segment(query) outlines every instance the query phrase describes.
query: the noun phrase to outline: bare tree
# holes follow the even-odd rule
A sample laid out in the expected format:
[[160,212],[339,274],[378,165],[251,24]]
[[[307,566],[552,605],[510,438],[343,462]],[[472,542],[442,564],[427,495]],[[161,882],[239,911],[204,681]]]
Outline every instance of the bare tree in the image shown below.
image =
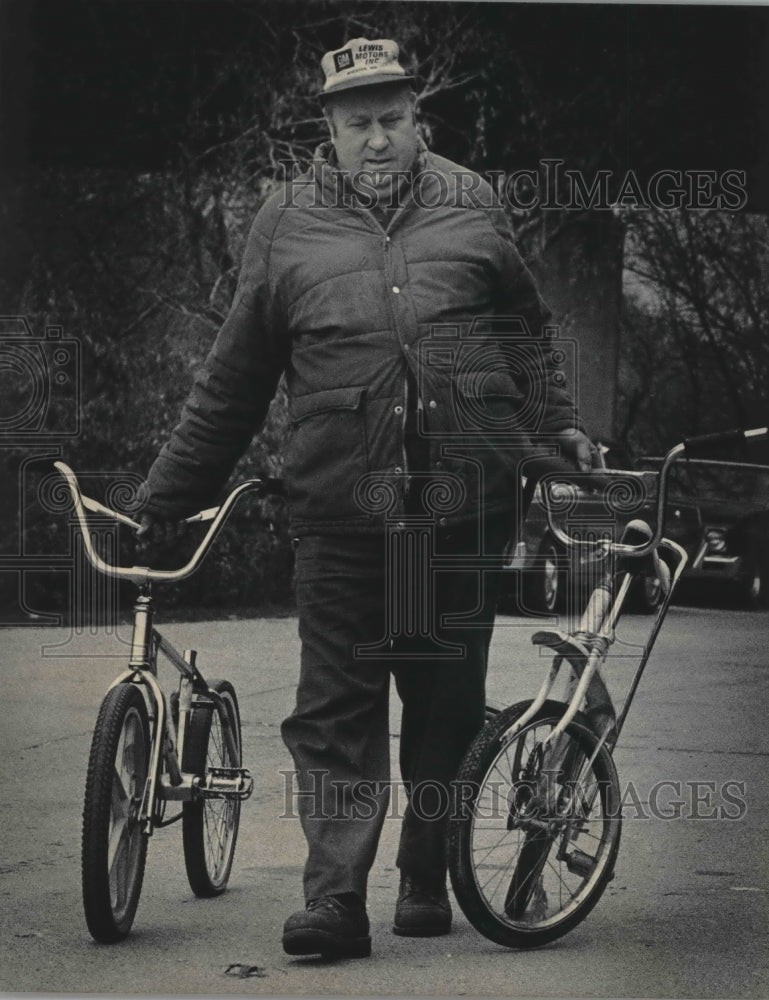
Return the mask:
[[653,438],[660,446],[681,436],[765,421],[769,400],[769,220],[764,216],[713,211],[671,211],[651,210],[636,214],[629,233],[627,257],[629,303],[625,316],[625,357],[627,368],[623,434],[629,439]]

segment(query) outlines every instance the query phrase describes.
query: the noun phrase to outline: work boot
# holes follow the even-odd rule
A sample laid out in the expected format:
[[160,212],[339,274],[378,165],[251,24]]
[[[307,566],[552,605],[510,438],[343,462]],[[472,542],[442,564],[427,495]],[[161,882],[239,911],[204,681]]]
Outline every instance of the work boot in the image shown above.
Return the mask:
[[319,955],[325,958],[344,958],[367,957],[371,954],[371,939],[369,935],[369,921],[363,901],[355,893],[321,896],[309,901],[305,909],[295,912],[285,922],[282,941],[284,951],[290,955]]
[[452,912],[445,883],[436,885],[419,878],[404,874],[401,878],[400,889],[395,912],[393,931],[396,935],[420,937],[438,936],[448,934],[451,928]]

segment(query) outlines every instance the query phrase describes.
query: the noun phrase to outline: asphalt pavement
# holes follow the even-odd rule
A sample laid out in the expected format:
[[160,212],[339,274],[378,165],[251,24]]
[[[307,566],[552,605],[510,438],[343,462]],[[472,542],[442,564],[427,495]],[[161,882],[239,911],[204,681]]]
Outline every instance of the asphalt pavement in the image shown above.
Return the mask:
[[[769,997],[767,942],[769,903],[767,756],[769,613],[674,607],[654,652],[615,756],[626,802],[617,876],[589,918],[561,941],[538,951],[512,952],[478,935],[456,908],[453,934],[437,939],[406,939],[390,933],[398,874],[394,866],[399,821],[388,818],[369,888],[374,953],[370,959],[329,962],[283,955],[279,938],[285,916],[302,905],[303,840],[290,793],[291,760],[280,739],[279,723],[291,708],[299,666],[295,618],[172,624],[164,630],[179,647],[197,647],[204,674],[232,679],[241,701],[245,761],[255,776],[256,790],[244,809],[230,889],[216,900],[194,899],[186,881],[178,826],[158,831],[151,840],[144,888],[133,931],[121,945],[103,946],[91,942],[82,916],[79,860],[80,814],[89,742],[100,699],[126,657],[127,630],[72,635],[65,629],[13,628],[0,631],[2,847],[0,851],[0,989],[6,993],[461,996],[554,997]],[[533,695],[546,663],[530,646],[533,620],[500,616],[492,645],[489,688],[491,701],[508,704]],[[649,625],[644,616],[630,616],[621,624],[610,670],[613,691],[621,694]],[[397,750],[398,713],[394,695],[391,726],[394,761]]]

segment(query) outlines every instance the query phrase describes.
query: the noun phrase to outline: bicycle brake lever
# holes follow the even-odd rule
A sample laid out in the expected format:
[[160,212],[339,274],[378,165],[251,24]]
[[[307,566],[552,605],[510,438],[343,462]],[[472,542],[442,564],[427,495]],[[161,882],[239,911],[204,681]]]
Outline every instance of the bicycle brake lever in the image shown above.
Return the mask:
[[97,501],[81,494],[80,500],[85,508],[94,513],[99,513],[107,515],[114,519],[123,523],[135,530],[140,528],[140,524],[127,516],[103,505]]
[[213,520],[219,512],[220,507],[213,507],[202,511],[183,519],[183,523],[188,524]]

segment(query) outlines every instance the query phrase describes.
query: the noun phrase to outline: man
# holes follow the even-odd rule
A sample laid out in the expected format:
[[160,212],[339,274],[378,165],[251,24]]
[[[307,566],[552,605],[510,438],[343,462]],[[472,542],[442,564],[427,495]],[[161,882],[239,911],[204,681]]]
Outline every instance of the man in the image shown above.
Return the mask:
[[281,729],[296,766],[299,813],[309,848],[304,877],[306,907],[286,920],[282,945],[288,953],[354,957],[371,953],[365,889],[389,802],[388,691],[392,673],[403,705],[400,763],[407,799],[397,859],[401,880],[393,931],[410,937],[446,934],[452,918],[446,887],[445,838],[452,778],[483,718],[485,673],[502,549],[513,528],[519,459],[532,432],[588,469],[590,448],[540,331],[547,314],[512,241],[503,213],[481,177],[427,151],[417,132],[414,95],[393,41],[355,39],[322,58],[325,83],[321,99],[332,139],[320,147],[310,170],[264,203],[249,235],[235,301],[185,407],[180,424],[150,470],[144,532],[211,501],[262,422],[281,375],[286,375],[291,421],[284,475],[295,537],[301,668],[295,709]]

